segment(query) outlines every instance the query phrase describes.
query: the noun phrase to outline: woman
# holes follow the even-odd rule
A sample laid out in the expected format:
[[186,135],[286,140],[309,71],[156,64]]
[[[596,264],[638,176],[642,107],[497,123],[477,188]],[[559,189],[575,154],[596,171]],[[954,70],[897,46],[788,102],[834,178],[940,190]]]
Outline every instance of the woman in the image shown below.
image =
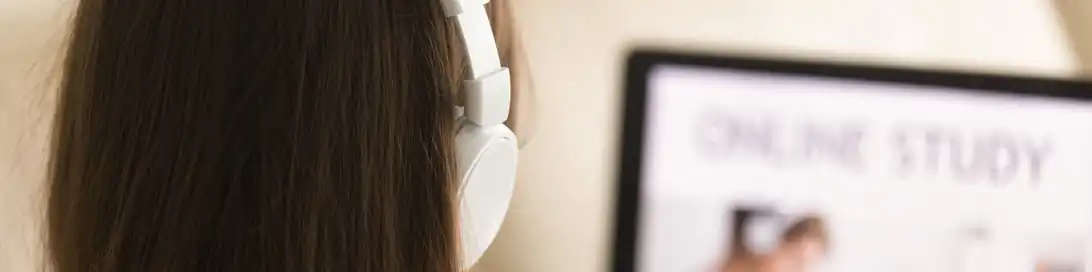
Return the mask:
[[[458,30],[438,0],[80,0],[67,53],[55,122],[48,205],[48,256],[54,272],[96,271],[459,271],[467,265],[459,256],[456,169],[454,155],[457,94],[468,70]],[[502,0],[490,5],[502,61],[510,63],[515,43]]]
[[[829,238],[825,222],[818,216],[811,214],[796,216],[787,216],[765,211],[750,209],[736,209],[732,217],[732,237],[729,255],[719,271],[726,272],[803,272],[810,271],[825,257],[829,244]],[[760,219],[766,222],[759,223]]]

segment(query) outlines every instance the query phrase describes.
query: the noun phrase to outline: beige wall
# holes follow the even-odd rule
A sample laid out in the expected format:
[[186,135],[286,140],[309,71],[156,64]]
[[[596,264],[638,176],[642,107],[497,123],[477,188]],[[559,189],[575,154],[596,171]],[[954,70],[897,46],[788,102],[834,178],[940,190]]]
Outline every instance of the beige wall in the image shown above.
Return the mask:
[[46,91],[51,86],[50,69],[54,69],[59,47],[64,34],[60,29],[66,17],[59,0],[0,0],[0,271],[36,271],[40,262],[38,220],[42,215],[42,207],[39,203],[44,170],[47,126],[50,116],[52,101]]
[[1053,1],[1056,12],[1061,17],[1062,27],[1066,31],[1069,42],[1070,49],[1074,56],[1078,61],[1081,75],[1087,78],[1092,78],[1092,15],[1092,1],[1084,0],[1055,0]]
[[1067,45],[1049,2],[1018,0],[586,0],[524,0],[519,6],[527,37],[540,100],[541,132],[524,152],[520,180],[511,214],[497,241],[478,268],[483,271],[572,271],[606,271],[614,170],[620,80],[625,49],[635,45],[649,43],[715,50],[783,53],[803,50],[811,54],[796,53],[808,57],[834,56],[861,61],[1027,73],[1065,76],[1074,72],[1077,64]]
[[[626,48],[646,43],[725,51],[750,51],[874,62],[1066,76],[1078,70],[1078,54],[1072,54],[1052,6],[1046,1],[1004,0],[549,0],[515,0],[524,26],[538,91],[540,132],[522,154],[521,179],[509,218],[496,244],[476,270],[483,271],[599,271],[605,269],[611,211],[620,70]],[[48,114],[51,101],[45,91],[50,83],[48,75],[55,58],[65,16],[60,0],[0,0],[0,271],[31,271],[39,264],[37,224],[42,211],[39,201]]]

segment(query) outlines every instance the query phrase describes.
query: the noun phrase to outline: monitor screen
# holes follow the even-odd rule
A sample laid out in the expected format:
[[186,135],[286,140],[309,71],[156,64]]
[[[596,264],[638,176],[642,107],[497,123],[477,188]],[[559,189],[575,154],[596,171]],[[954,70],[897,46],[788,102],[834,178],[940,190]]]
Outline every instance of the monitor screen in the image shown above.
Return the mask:
[[1092,216],[1092,102],[1076,99],[867,78],[818,75],[666,62],[650,65],[643,76],[639,167],[632,168],[639,190],[633,190],[636,210],[632,229],[632,267],[637,271],[780,272],[841,271],[1000,272],[1086,272]]

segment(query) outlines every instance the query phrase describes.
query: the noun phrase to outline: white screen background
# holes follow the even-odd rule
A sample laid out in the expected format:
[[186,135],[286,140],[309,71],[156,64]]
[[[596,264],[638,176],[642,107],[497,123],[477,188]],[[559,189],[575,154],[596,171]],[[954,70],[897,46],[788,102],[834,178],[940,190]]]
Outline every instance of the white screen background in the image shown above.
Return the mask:
[[[653,71],[649,85],[643,177],[640,241],[638,248],[638,267],[643,271],[713,271],[725,250],[729,234],[725,214],[732,203],[748,198],[776,199],[815,205],[824,211],[832,230],[833,243],[826,271],[955,271],[959,231],[971,223],[987,223],[1012,243],[1021,243],[1040,258],[1085,259],[1088,233],[1092,226],[1092,107],[1070,100],[960,92],[934,87],[779,75],[677,66],[660,66]],[[1036,189],[1019,185],[1001,187],[963,182],[941,175],[930,177],[897,177],[883,170],[893,156],[883,140],[886,128],[908,123],[947,126],[969,130],[1004,130],[1053,139],[1052,150],[1041,172],[1040,186]],[[778,115],[811,120],[866,122],[872,134],[862,142],[870,170],[857,172],[822,165],[792,168],[775,168],[754,159],[711,160],[701,154],[697,138],[697,122],[710,108],[727,109],[737,112],[773,112]]]

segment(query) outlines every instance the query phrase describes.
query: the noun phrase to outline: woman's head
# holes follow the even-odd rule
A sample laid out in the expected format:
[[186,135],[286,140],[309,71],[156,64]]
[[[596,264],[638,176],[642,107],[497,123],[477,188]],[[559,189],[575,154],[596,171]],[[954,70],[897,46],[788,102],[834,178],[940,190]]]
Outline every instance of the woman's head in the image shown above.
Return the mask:
[[780,244],[771,257],[781,266],[788,269],[778,271],[806,271],[806,269],[820,262],[825,256],[829,245],[827,229],[823,220],[816,216],[808,215],[797,219],[782,233]]
[[[454,178],[455,105],[466,62],[454,24],[444,16],[440,1],[368,0],[275,0],[253,1],[194,0],[81,0],[77,9],[55,121],[48,214],[50,260],[56,271],[454,271],[459,269],[456,203],[458,186]],[[517,46],[509,26],[497,25],[501,47]],[[502,59],[513,61],[512,49],[502,48]],[[507,14],[496,13],[497,22],[508,21]]]
[[816,214],[799,214],[791,215],[763,209],[737,209],[733,214],[733,228],[731,256],[728,261],[749,262],[763,269],[753,268],[760,271],[803,271],[817,263],[825,256],[829,243],[829,236],[825,222]]

